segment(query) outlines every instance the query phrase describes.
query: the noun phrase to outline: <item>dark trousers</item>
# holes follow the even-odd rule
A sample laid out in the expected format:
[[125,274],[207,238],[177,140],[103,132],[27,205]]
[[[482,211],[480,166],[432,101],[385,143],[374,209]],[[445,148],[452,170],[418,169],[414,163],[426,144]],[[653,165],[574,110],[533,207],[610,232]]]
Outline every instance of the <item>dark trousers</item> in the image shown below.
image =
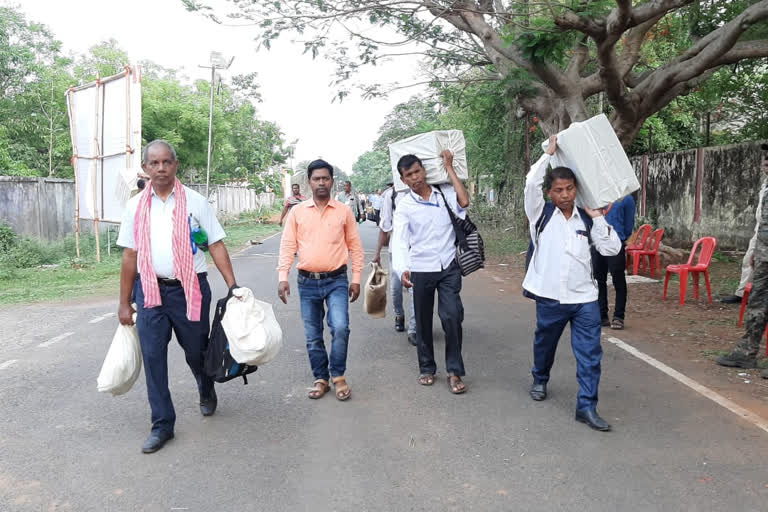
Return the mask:
[[563,304],[553,299],[536,298],[537,325],[534,341],[534,365],[532,371],[533,379],[536,384],[548,382],[558,343],[567,323],[571,322],[571,338],[572,348],[577,364],[577,378],[579,386],[577,410],[595,409],[598,401],[598,389],[601,372],[602,349],[601,344],[601,329],[598,302],[579,304]]
[[134,292],[137,305],[137,325],[142,353],[149,402],[151,409],[152,432],[173,432],[176,417],[168,385],[167,348],[173,332],[184,351],[186,360],[196,380],[199,394],[205,398],[212,393],[214,384],[212,379],[205,374],[203,367],[204,354],[208,342],[210,326],[209,318],[211,293],[206,277],[200,275],[199,280],[202,295],[201,318],[198,322],[189,321],[186,316],[186,301],[183,287],[159,285],[162,305],[152,308],[144,308],[144,296],[140,280],[137,278],[134,285]]
[[445,349],[446,367],[448,375],[465,376],[465,370],[462,355],[462,326],[464,311],[460,295],[461,287],[461,272],[455,260],[446,269],[436,272],[411,272],[414,293],[413,297],[418,341],[417,348],[420,373],[434,375],[437,369],[434,357],[434,348],[432,331],[435,291],[438,296],[438,313],[445,335],[446,345]]
[[607,302],[607,276],[610,271],[615,291],[615,301],[614,318],[624,319],[627,297],[627,287],[625,274],[626,260],[624,241],[620,251],[616,256],[603,256],[593,250],[592,252],[594,275],[598,285],[600,314],[602,319],[609,319],[609,310]]

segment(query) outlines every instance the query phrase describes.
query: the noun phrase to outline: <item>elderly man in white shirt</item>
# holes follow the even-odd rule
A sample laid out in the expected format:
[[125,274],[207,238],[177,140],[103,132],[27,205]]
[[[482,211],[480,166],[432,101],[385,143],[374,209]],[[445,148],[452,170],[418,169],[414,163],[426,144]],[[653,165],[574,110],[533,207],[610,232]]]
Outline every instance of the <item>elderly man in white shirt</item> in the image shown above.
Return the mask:
[[[208,266],[203,250],[208,250],[216,266],[230,289],[237,286],[230,259],[224,243],[225,234],[213,210],[204,197],[182,185],[176,176],[179,164],[174,148],[166,141],[156,139],[145,146],[142,156],[142,167],[151,177],[150,186],[129,200],[124,211],[117,244],[124,248],[121,269],[118,317],[121,324],[130,325],[135,321],[141,346],[152,425],[150,434],[142,448],[143,453],[154,453],[174,437],[175,413],[168,385],[168,344],[173,332],[184,351],[186,360],[196,381],[200,399],[200,411],[203,416],[213,415],[218,404],[213,381],[203,369],[204,352],[208,342],[211,292],[207,277]],[[194,242],[190,235],[197,230],[198,235],[205,234],[206,241]],[[131,304],[134,300],[138,306],[135,311]]]
[[[524,206],[530,226],[533,249],[523,284],[526,295],[536,299],[537,325],[534,341],[533,383],[530,390],[531,399],[538,401],[544,400],[558,342],[567,323],[571,322],[571,343],[576,360],[579,389],[575,419],[598,431],[608,431],[612,427],[597,414],[598,389],[601,370],[601,321],[598,300],[598,289],[592,273],[591,246],[603,256],[614,256],[621,250],[621,241],[615,232],[607,223],[599,210],[576,207],[575,202],[577,184],[575,176],[569,168],[558,167],[547,173],[548,162],[556,149],[556,137],[552,136],[546,153],[532,167],[526,178]],[[542,193],[542,185],[551,202],[546,203]]]
[[426,180],[426,172],[420,160],[414,155],[404,155],[396,165],[403,181],[410,189],[395,211],[392,236],[393,268],[406,288],[413,286],[417,336],[417,348],[420,373],[418,381],[423,385],[433,385],[437,368],[434,357],[432,326],[435,291],[438,296],[438,312],[445,335],[446,343],[445,354],[449,389],[454,394],[464,393],[467,387],[461,378],[466,374],[462,356],[462,324],[464,311],[460,296],[461,284],[461,273],[455,258],[455,235],[447,208],[451,208],[459,218],[464,218],[469,204],[469,197],[465,187],[452,168],[453,154],[449,151],[444,151],[441,156],[451,181],[450,185],[430,186]]

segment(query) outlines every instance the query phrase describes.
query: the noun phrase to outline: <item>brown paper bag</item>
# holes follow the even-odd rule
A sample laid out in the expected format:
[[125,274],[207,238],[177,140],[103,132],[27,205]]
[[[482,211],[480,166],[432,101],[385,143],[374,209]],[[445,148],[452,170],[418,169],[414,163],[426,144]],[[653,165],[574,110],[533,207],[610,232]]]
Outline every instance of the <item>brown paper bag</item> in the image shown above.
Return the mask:
[[363,291],[364,297],[364,311],[373,318],[384,318],[386,315],[387,291],[388,278],[387,273],[378,263],[371,262],[371,271],[364,283],[364,287]]

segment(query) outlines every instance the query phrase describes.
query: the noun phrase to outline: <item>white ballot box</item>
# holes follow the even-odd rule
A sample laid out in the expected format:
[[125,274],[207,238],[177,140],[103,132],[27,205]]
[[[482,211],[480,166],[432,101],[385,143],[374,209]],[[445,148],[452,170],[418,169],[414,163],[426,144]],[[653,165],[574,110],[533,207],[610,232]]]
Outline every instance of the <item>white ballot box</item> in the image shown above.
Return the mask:
[[[640,186],[632,166],[608,119],[603,113],[583,122],[574,122],[565,130],[557,134],[557,149],[550,162],[551,167],[563,166],[572,169],[578,181],[577,203],[592,208],[601,208],[638,190]],[[548,141],[544,141],[541,146],[545,151],[548,146]]]
[[398,160],[404,155],[413,154],[420,158],[426,171],[427,182],[431,184],[450,183],[450,179],[444,166],[440,155],[443,150],[448,149],[453,153],[453,168],[459,178],[463,180],[468,179],[468,171],[466,153],[466,145],[464,135],[461,130],[440,130],[417,135],[398,141],[389,145],[393,179],[395,190],[401,191],[409,188],[401,181],[397,166]]

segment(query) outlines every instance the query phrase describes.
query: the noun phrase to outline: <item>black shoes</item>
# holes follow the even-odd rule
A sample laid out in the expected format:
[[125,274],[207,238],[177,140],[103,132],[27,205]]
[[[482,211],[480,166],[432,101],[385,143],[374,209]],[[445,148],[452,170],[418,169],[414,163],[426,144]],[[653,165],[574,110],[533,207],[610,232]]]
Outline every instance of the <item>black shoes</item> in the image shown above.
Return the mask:
[[529,393],[531,397],[534,401],[542,401],[546,399],[547,395],[547,386],[545,383],[537,384],[533,383],[531,387]]
[[716,360],[716,364],[727,367],[733,367],[749,369],[757,367],[756,357],[750,357],[736,351],[720,356]]
[[417,337],[416,333],[409,333],[408,336],[408,340],[411,345],[416,346],[417,346]]
[[212,389],[210,396],[205,398],[201,397],[200,400],[200,411],[203,416],[210,416],[214,414],[216,410],[217,406],[217,398],[216,394],[215,389]]
[[611,430],[611,426],[606,421],[602,419],[594,409],[587,409],[583,410],[577,410],[575,414],[575,420],[585,424],[595,430],[606,432]]
[[743,298],[736,295],[731,295],[721,298],[720,301],[721,303],[732,304],[736,304],[741,303],[742,299]]
[[398,332],[404,332],[405,330],[405,326],[404,324],[405,320],[404,316],[396,316],[395,319],[395,330]]
[[142,447],[142,452],[146,454],[154,453],[162,448],[167,441],[174,438],[174,433],[152,432],[144,443]]
[[606,317],[601,319],[601,326],[604,327],[610,327],[611,325],[610,319]]

